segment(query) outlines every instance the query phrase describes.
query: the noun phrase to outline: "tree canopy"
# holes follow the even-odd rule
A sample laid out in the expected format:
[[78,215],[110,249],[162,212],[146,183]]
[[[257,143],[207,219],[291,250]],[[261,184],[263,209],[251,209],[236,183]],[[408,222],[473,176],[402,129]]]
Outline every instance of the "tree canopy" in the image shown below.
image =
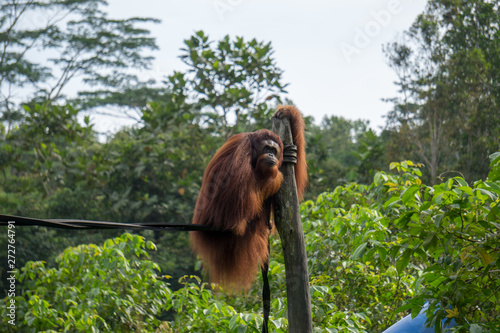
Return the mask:
[[405,149],[411,152],[429,168],[431,180],[436,183],[440,174],[449,170],[454,170],[464,175],[465,179],[472,180],[486,177],[488,168],[488,156],[499,149],[500,141],[499,85],[500,79],[498,69],[500,51],[498,23],[499,5],[497,1],[429,1],[424,13],[420,14],[410,29],[406,32],[404,41],[387,45],[385,49],[390,65],[398,75],[401,95],[393,100],[395,106],[393,111],[389,113],[388,129],[395,132],[403,144],[396,148],[395,154],[403,153]]
[[[317,122],[311,116],[305,118],[310,183],[301,207],[309,265],[314,325],[318,332],[380,332],[406,314],[417,314],[428,301],[427,322],[441,332],[441,323],[455,320],[455,331],[497,332],[500,319],[499,253],[500,187],[500,98],[499,1],[430,0],[403,38],[383,47],[389,63],[398,76],[399,95],[387,100],[394,106],[381,133],[371,129],[368,121],[343,118],[332,114]],[[146,26],[160,21],[150,18],[111,19],[106,12],[106,0],[21,1],[6,0],[0,6],[0,115],[0,213],[33,217],[86,219],[125,222],[157,222],[190,223],[206,165],[225,140],[235,133],[270,127],[270,118],[278,103],[292,103],[271,42],[227,35],[216,41],[200,30],[187,37],[178,55],[187,69],[169,74],[160,82],[141,79],[137,71],[151,67],[157,45]],[[20,269],[16,298],[18,327],[7,326],[7,297],[0,301],[2,327],[18,331],[90,331],[241,332],[259,330],[262,324],[259,284],[243,297],[213,291],[189,247],[187,234],[150,231],[132,235],[110,230],[77,232],[36,227],[16,227],[16,267]],[[275,332],[287,332],[284,264],[279,239],[273,238],[270,264],[272,303],[270,327]],[[132,118],[136,122],[104,138],[95,131],[90,115],[100,113]],[[6,296],[6,270],[0,268],[0,296]],[[0,247],[7,248],[9,234],[0,232]],[[76,95],[69,95],[69,84],[78,82],[80,88]],[[0,252],[0,261],[7,262],[8,252]]]

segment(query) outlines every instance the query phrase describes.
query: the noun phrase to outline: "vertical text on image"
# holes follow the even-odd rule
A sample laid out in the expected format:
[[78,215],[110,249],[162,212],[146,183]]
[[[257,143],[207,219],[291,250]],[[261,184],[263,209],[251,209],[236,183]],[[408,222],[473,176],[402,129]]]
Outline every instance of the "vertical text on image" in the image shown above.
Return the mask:
[[15,297],[16,291],[16,274],[17,274],[15,258],[16,251],[15,228],[15,221],[8,221],[8,225],[7,252],[7,265],[8,269],[7,272],[7,284],[8,288],[7,292],[8,302],[6,302],[8,322],[11,325],[15,325],[16,313],[16,301]]

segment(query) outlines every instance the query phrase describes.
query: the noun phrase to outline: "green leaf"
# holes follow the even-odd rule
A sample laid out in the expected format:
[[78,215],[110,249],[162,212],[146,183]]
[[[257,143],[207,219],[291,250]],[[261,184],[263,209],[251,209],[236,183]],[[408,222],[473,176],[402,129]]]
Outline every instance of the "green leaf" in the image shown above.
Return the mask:
[[470,331],[468,332],[473,333],[481,333],[485,331],[483,329],[480,325],[476,324],[471,324],[470,327]]
[[492,261],[492,259],[490,255],[488,253],[483,247],[478,247],[480,248],[476,248],[477,251],[479,255],[485,266],[489,265]]
[[410,303],[406,303],[408,304],[405,304],[401,306],[395,310],[394,311],[395,313],[399,313],[407,310],[412,308],[414,305]]
[[386,249],[382,247],[378,247],[377,250],[379,254],[380,258],[382,261],[386,261],[387,254],[387,250]]
[[490,155],[489,156],[490,162],[493,164],[499,162],[500,162],[500,151],[498,152],[496,152]]
[[496,196],[494,194],[487,190],[480,188],[475,189],[480,192],[482,194],[487,196],[493,201],[497,200],[496,199]]
[[436,214],[433,219],[434,219],[434,225],[438,228],[439,228],[442,220],[444,216],[444,214]]
[[428,250],[436,247],[438,239],[436,235],[436,233],[432,232],[431,231],[422,244],[425,250]]
[[233,315],[230,320],[229,323],[229,327],[230,331],[234,331],[236,327],[238,319],[239,319],[239,315]]
[[402,195],[402,203],[405,204],[411,199],[414,198],[414,194],[421,188],[417,185],[413,185],[406,189],[405,191]]
[[404,213],[395,221],[395,223],[398,227],[402,228],[406,227],[409,222],[410,222],[412,217],[415,212],[413,211],[408,211]]
[[498,195],[500,196],[500,185],[494,182],[490,182],[486,181],[482,184],[484,184],[488,187],[494,192]]
[[399,196],[392,196],[391,198],[384,203],[384,209],[388,209],[388,208],[393,206],[395,204],[400,201],[400,200]]
[[355,250],[351,256],[352,261],[353,260],[356,260],[362,257],[366,250],[366,248],[368,243],[366,242],[361,244],[360,244]]
[[407,266],[409,263],[412,251],[411,249],[406,249],[396,263],[396,269],[399,275],[400,274],[401,274]]
[[461,186],[459,187],[458,188],[458,189],[464,192],[470,196],[473,196],[473,189],[471,187],[467,186]]
[[454,179],[458,182],[461,187],[466,187],[470,186],[468,184],[463,178],[459,177],[455,177]]

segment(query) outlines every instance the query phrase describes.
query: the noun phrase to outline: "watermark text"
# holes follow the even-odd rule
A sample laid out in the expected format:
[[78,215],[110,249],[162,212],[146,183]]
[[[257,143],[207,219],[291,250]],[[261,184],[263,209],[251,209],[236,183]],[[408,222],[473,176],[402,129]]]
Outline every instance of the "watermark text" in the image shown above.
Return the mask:
[[343,41],[340,45],[340,50],[349,64],[352,60],[352,58],[370,45],[373,39],[380,35],[383,29],[390,24],[394,16],[400,14],[403,10],[400,0],[390,0],[387,5],[386,8],[370,12],[371,20],[365,23],[363,27],[356,27],[354,30],[354,39],[349,43]]
[[8,322],[11,325],[15,325],[16,319],[16,301],[15,297],[16,293],[16,277],[17,273],[16,264],[16,244],[15,246],[16,241],[15,222],[13,221],[9,221],[7,231],[8,233],[7,244],[7,297],[8,301],[6,303]]

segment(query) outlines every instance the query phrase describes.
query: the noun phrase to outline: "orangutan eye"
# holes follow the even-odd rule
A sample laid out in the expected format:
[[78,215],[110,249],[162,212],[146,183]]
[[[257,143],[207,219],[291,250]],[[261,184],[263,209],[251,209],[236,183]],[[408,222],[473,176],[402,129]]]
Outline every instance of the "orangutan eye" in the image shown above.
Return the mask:
[[263,153],[272,154],[276,156],[277,155],[277,151],[274,147],[268,146],[266,146],[263,151]]

